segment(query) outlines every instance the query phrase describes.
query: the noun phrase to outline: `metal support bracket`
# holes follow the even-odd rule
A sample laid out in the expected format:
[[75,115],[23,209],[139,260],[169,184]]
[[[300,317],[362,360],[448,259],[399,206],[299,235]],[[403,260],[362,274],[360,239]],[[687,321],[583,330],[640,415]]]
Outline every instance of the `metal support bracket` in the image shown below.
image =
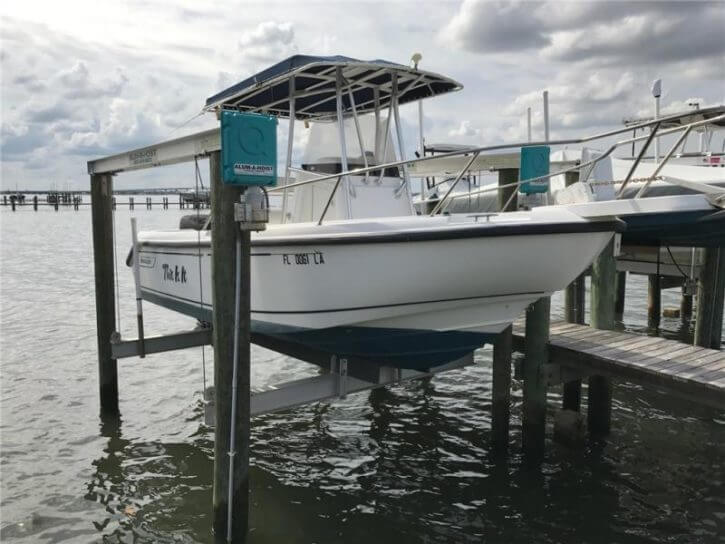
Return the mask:
[[[212,329],[209,327],[173,334],[148,337],[144,337],[144,346],[143,353],[146,355],[212,344]],[[111,345],[112,358],[117,359],[140,356],[142,352],[139,339],[122,340],[119,333],[112,338]]]

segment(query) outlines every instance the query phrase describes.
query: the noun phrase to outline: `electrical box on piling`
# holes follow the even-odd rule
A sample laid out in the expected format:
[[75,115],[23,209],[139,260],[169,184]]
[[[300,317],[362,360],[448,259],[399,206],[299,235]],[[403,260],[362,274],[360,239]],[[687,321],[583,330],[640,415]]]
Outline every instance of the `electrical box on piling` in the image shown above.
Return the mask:
[[222,178],[225,184],[248,186],[249,185],[275,185],[277,180],[277,139],[276,134],[277,118],[267,115],[224,110],[221,114],[221,146]]

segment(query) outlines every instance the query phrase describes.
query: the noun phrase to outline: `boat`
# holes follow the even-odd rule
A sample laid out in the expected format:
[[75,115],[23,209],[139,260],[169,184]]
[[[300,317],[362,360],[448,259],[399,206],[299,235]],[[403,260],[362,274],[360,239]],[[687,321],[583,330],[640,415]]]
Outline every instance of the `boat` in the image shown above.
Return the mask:
[[[501,214],[417,214],[412,204],[408,161],[396,155],[404,148],[398,113],[399,105],[457,91],[463,86],[448,77],[383,60],[363,61],[340,56],[316,57],[297,55],[277,64],[207,99],[206,110],[215,114],[224,109],[247,112],[260,112],[304,122],[308,144],[298,169],[291,164],[294,123],[290,121],[285,181],[271,191],[282,196],[280,220],[251,237],[251,341],[310,362],[323,362],[337,356],[385,366],[425,370],[453,361],[490,342],[533,302],[565,287],[592,262],[623,224],[614,216],[584,217],[562,205]],[[136,248],[142,299],[210,323],[211,317],[210,230],[181,229],[174,231],[140,231]]]
[[[608,204],[607,209],[617,210],[627,226],[622,236],[622,243],[629,246],[671,246],[722,247],[725,243],[725,211],[703,195],[702,187],[707,186],[715,193],[725,193],[725,169],[719,168],[719,156],[708,147],[713,131],[725,127],[725,106],[716,106],[705,109],[679,112],[668,116],[660,125],[665,129],[682,129],[683,138],[673,146],[671,153],[657,161],[645,154],[647,142],[642,146],[638,157],[613,157],[604,150],[587,147],[562,149],[551,153],[551,164],[554,169],[573,169],[596,158],[597,162],[576,172],[583,181],[568,187],[565,174],[551,175],[545,202],[562,205],[641,199],[648,200],[647,207],[633,207],[626,204]],[[495,155],[480,155],[470,169],[479,176],[469,176],[475,183],[460,183],[448,197],[447,211],[460,213],[490,213],[499,211],[496,179],[485,181],[482,175],[492,168],[514,167],[519,155],[499,153]],[[443,153],[455,148],[466,151],[467,155],[436,159],[411,167],[411,173],[432,180],[425,200],[416,202],[417,209],[428,210],[434,207],[449,188],[455,174],[467,161],[473,146],[439,144],[430,147],[430,154]],[[685,132],[698,132],[706,137],[700,137],[702,152],[683,152],[679,146],[684,146],[687,139]],[[638,131],[646,130],[648,141],[651,127],[641,127],[628,120],[625,128],[633,130],[634,138],[616,145],[634,150]],[[657,120],[641,118],[640,123],[654,124]],[[525,207],[529,204],[520,198],[519,205]],[[594,206],[589,209],[606,209],[601,206]],[[580,205],[576,211],[583,213]]]

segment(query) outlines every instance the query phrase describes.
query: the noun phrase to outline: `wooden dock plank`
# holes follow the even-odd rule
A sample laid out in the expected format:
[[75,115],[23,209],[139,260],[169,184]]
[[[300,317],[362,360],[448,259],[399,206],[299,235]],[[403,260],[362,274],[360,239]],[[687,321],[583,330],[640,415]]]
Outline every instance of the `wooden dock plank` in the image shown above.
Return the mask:
[[[721,351],[683,344],[677,341],[620,331],[602,330],[593,329],[587,326],[557,321],[551,324],[549,349],[551,361],[573,368],[582,369],[656,387],[717,408],[725,409],[725,351]],[[524,322],[517,322],[514,326],[514,347],[520,350],[524,343]]]

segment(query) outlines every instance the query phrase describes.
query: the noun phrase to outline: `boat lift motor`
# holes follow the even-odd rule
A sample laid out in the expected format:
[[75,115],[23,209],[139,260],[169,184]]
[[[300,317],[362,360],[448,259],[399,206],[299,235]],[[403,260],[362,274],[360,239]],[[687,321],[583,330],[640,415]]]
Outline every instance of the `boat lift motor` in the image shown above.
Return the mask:
[[246,188],[245,192],[240,196],[240,202],[235,204],[234,210],[235,216],[235,220],[239,225],[240,230],[247,231],[262,231],[266,229],[266,225],[269,220],[269,203],[266,191],[262,187],[254,185]]

